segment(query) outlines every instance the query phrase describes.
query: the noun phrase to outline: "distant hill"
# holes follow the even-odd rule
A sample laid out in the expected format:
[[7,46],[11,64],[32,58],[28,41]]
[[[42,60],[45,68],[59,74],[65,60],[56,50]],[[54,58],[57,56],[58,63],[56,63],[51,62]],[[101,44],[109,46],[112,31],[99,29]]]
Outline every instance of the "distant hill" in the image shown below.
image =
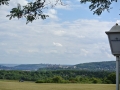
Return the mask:
[[12,69],[17,70],[36,70],[40,68],[44,68],[47,67],[47,64],[22,64],[17,66],[16,66]]
[[102,62],[96,62],[84,63],[75,65],[77,69],[88,70],[100,70],[111,71],[115,71],[116,66],[116,62],[114,61],[106,61]]
[[0,70],[8,70],[12,68],[8,67],[7,67],[3,65],[0,65]]
[[85,63],[73,65],[64,65],[50,64],[26,64],[16,65],[18,66],[14,65],[16,66],[10,65],[0,64],[0,70],[25,70],[30,71],[34,70],[35,71],[39,69],[40,70],[45,70],[43,69],[48,70],[60,70],[58,69],[67,70],[65,69],[69,70],[67,69],[74,70],[90,70],[95,71],[100,70],[111,71],[115,71],[116,66],[115,62],[116,63],[115,61],[105,61],[103,62],[95,62]]
[[18,66],[20,64],[0,64],[2,66],[11,67]]

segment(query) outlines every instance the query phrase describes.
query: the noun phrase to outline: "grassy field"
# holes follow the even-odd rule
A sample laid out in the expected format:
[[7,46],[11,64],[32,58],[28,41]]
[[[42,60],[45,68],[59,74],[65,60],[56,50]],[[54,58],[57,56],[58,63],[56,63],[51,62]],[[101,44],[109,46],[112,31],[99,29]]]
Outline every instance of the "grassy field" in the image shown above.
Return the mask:
[[28,82],[24,81],[26,82],[11,81],[3,80],[5,81],[1,80],[0,81],[0,90],[115,90],[115,84],[60,84],[46,83],[42,83],[42,84],[40,83]]

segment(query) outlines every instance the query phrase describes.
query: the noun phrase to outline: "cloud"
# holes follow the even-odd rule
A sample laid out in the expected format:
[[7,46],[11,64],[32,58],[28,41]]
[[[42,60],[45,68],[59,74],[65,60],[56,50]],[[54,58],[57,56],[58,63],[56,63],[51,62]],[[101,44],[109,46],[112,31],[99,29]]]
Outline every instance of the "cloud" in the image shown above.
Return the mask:
[[89,52],[87,50],[83,49],[79,50],[81,51],[81,55],[87,56],[87,55]]
[[62,44],[53,42],[53,45],[61,47],[64,46]]
[[60,36],[64,35],[66,32],[65,31],[57,30],[52,32],[55,33],[53,34]]
[[[67,60],[63,63],[66,63],[70,62],[71,64],[74,63],[84,62],[100,60],[112,60],[113,58],[110,51],[109,45],[105,31],[106,31],[110,30],[111,26],[113,26],[115,22],[111,22],[95,20],[79,19],[80,20],[75,20],[71,22],[63,22],[59,24],[60,23],[54,22],[43,22],[40,20],[34,21],[34,22],[27,25],[21,20],[13,20],[3,23],[0,21],[2,24],[0,33],[0,38],[1,36],[0,42],[1,60],[8,60],[9,57],[9,61],[17,59],[14,57],[18,57],[26,60],[26,64],[29,60],[35,59],[36,64],[38,62],[40,58],[44,60],[39,62],[47,62],[49,58],[51,61],[49,62],[54,63],[62,63],[64,62],[62,61],[56,62],[52,59],[63,60]],[[4,55],[8,55],[5,58]],[[73,58],[75,62],[69,60],[73,60]],[[4,19],[1,20],[4,21]]]
[[117,20],[116,23],[118,23],[120,26],[120,20]]
[[[0,52],[1,58],[0,56],[1,63],[47,63],[72,64],[76,64],[85,62],[110,60],[114,60],[114,58],[111,53],[108,40],[105,31],[109,31],[113,25],[115,25],[116,21],[105,21],[92,19],[79,19],[68,21],[60,21],[60,17],[58,17],[58,11],[55,10],[57,9],[49,9],[48,12],[49,16],[50,14],[50,19],[44,20],[38,19],[40,20],[36,20],[32,23],[27,24],[29,25],[25,25],[26,21],[25,19],[19,19],[21,20],[16,19],[8,20],[5,15],[7,14],[9,10],[7,6],[5,6],[1,8],[0,21]],[[17,1],[24,4],[26,3],[26,0],[21,0],[23,1],[16,0],[17,3]],[[12,3],[14,4],[10,4],[15,6],[16,4]],[[118,20],[117,20],[118,23],[120,21]]]
[[47,13],[47,16],[48,14],[50,18],[56,20],[58,20],[57,13],[58,12],[54,9],[49,9]]
[[10,0],[9,2],[10,6],[14,6],[12,7],[17,6],[17,3],[21,4],[22,6],[27,4],[29,2],[26,0]]

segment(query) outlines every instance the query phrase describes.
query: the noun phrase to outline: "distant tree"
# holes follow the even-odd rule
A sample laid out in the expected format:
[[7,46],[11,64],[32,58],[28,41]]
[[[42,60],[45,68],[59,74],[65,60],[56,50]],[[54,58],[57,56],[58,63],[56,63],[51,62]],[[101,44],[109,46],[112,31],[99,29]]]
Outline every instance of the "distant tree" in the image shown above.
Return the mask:
[[107,80],[108,81],[109,81],[113,84],[117,83],[116,82],[116,74],[114,73],[112,73],[108,75]]
[[94,84],[99,83],[100,80],[96,78],[92,78],[92,83],[96,83]]
[[55,76],[52,78],[52,82],[55,83],[59,83],[63,82],[63,78],[60,76]]

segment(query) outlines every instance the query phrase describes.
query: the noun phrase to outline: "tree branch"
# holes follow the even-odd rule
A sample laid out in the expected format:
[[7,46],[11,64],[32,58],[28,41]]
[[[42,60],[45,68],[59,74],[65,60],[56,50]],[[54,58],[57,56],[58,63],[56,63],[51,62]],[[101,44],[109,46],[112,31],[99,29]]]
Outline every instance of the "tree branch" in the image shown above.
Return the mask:
[[82,4],[86,4],[84,3],[90,2],[91,4],[90,3],[89,8],[92,12],[93,10],[93,14],[101,15],[103,11],[107,10],[109,13],[109,10],[112,8],[110,7],[113,1],[117,1],[115,0],[81,0],[80,3]]
[[9,3],[7,2],[11,0],[0,0],[0,5],[8,5]]
[[[21,6],[19,3],[16,8],[14,8],[10,11],[10,15],[5,16],[8,17],[9,17],[10,21],[12,18],[16,18],[17,17],[19,19],[23,17],[25,17],[27,21],[26,24],[40,18],[44,20],[45,19],[47,18],[45,17],[49,17],[49,15],[43,14],[43,8],[44,10],[46,6],[47,8],[47,4],[48,5],[51,3],[46,4],[46,0],[36,0],[35,2],[31,2],[24,6]],[[60,2],[62,6],[63,4],[61,0],[57,0],[54,2],[57,2],[53,5],[57,5],[59,1]]]

